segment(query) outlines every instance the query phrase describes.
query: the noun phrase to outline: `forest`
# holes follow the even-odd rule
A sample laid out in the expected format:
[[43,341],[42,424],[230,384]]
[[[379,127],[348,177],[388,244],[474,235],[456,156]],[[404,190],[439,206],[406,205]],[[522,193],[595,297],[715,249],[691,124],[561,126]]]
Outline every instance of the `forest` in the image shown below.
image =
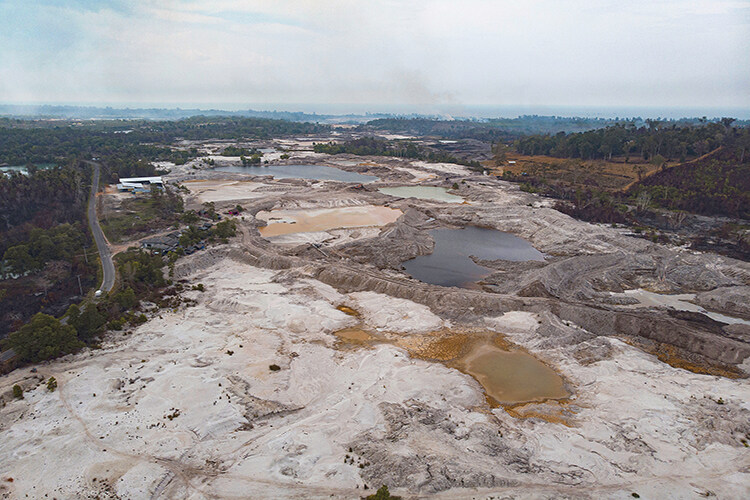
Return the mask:
[[62,167],[40,170],[31,169],[28,176],[18,173],[8,173],[0,178],[0,252],[5,252],[9,246],[29,240],[31,229],[36,228],[49,229],[59,224],[68,223],[85,222],[84,214],[90,188],[91,170],[87,165],[74,163]]
[[[708,215],[750,219],[750,127],[732,127],[733,119],[724,119],[720,122],[706,123],[696,126],[671,126],[663,128],[656,122],[650,122],[649,126],[638,128],[616,125],[599,130],[573,134],[542,135],[530,136],[517,140],[515,145],[518,152],[524,154],[541,154],[556,157],[586,159],[592,158],[605,159],[617,156],[644,158],[662,166],[661,170],[636,182],[624,193],[609,193],[613,198],[647,196],[651,206]],[[552,175],[548,177],[515,176],[506,171],[506,178],[523,182],[530,189],[552,196],[573,201],[579,217],[583,205],[589,211],[609,205],[585,200],[580,189],[574,189]],[[606,216],[592,214],[590,219],[611,222],[618,217],[609,209]],[[665,168],[666,160],[677,160],[679,164]],[[592,193],[598,191],[598,185],[591,184]]]
[[445,162],[466,165],[481,171],[482,167],[478,162],[458,158],[446,152],[438,150],[406,140],[388,140],[375,137],[365,137],[340,143],[318,143],[314,145],[314,151],[318,153],[334,154],[340,154],[344,153],[363,156],[387,156],[416,159],[431,162]]
[[2,276],[18,276],[18,278],[0,280],[0,336],[20,326],[33,314],[41,310],[57,314],[66,307],[72,298],[80,295],[82,288],[90,288],[96,280],[97,262],[88,231],[85,213],[90,189],[91,169],[85,164],[73,162],[67,165],[48,169],[29,169],[29,175],[11,173],[0,177],[0,212],[2,219],[0,226],[0,255],[3,261]]
[[71,158],[87,159],[108,156],[116,152],[155,161],[162,160],[184,163],[185,152],[157,146],[153,143],[168,144],[179,138],[196,140],[203,139],[235,139],[246,138],[261,139],[289,135],[318,133],[330,130],[328,126],[311,123],[257,118],[207,117],[200,116],[176,121],[119,121],[71,122],[61,126],[59,121],[35,121],[0,118],[0,164],[17,165],[63,162]]
[[[570,134],[603,129],[617,125],[630,128],[638,128],[650,126],[651,120],[639,118],[602,118],[524,115],[514,118],[503,118],[463,120],[452,120],[428,118],[384,118],[369,121],[357,129],[362,132],[383,131],[421,137],[432,137],[446,139],[473,139],[492,142],[499,140],[509,140],[525,136]],[[679,128],[697,126],[720,121],[703,118],[686,118],[677,120],[658,120],[659,127],[675,127]],[[736,121],[737,126],[749,126],[750,121]]]
[[518,153],[526,155],[544,155],[561,158],[600,159],[611,159],[615,156],[620,157],[638,157],[648,160],[660,156],[667,160],[678,160],[683,162],[690,158],[699,157],[714,150],[719,147],[736,148],[740,162],[744,161],[745,154],[750,153],[750,128],[731,126],[735,119],[725,118],[718,122],[705,123],[698,126],[680,126],[647,119],[647,125],[641,127],[619,124],[596,130],[570,134],[563,133],[526,136],[515,141],[515,148]]

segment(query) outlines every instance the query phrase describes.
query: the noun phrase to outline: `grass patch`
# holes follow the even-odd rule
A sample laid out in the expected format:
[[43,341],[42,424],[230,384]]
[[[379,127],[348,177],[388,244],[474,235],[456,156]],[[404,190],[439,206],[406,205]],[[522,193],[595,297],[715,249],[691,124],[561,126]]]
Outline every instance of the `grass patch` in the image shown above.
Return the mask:
[[178,222],[182,209],[182,201],[177,195],[163,194],[153,194],[123,201],[117,212],[106,216],[100,223],[107,238],[111,243],[117,243],[166,228]]

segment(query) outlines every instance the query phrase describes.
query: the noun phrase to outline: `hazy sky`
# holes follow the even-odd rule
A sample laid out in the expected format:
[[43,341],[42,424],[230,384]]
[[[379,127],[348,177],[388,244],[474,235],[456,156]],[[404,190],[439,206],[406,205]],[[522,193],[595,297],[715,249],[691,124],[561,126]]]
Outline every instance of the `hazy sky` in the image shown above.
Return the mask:
[[344,103],[412,106],[421,112],[437,105],[689,106],[750,108],[750,0],[588,0],[400,0],[250,0],[165,1],[115,0],[0,0],[0,102],[202,104],[247,104]]

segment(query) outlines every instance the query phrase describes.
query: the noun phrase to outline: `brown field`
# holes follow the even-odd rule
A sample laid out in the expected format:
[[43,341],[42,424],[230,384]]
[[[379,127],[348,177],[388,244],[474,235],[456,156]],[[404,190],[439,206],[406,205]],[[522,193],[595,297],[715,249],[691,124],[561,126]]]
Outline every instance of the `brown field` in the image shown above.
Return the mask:
[[[577,186],[596,187],[612,191],[624,191],[631,185],[639,180],[639,175],[644,178],[658,171],[657,166],[639,159],[635,163],[632,158],[626,163],[624,157],[616,157],[609,160],[589,160],[558,158],[540,155],[534,156],[527,156],[516,153],[508,153],[506,157],[505,165],[489,167],[491,174],[500,175],[507,171],[517,175],[526,173],[530,176],[552,178]],[[677,163],[665,164],[666,168]],[[514,160],[515,164],[507,163]]]

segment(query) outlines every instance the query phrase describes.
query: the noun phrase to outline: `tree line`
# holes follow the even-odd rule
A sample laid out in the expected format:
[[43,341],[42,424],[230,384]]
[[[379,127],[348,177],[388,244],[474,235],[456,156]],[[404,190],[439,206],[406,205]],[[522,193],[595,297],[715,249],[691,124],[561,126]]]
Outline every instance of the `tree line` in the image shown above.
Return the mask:
[[680,126],[676,124],[667,125],[655,120],[647,120],[647,126],[636,127],[632,124],[618,124],[601,129],[569,134],[562,133],[526,136],[516,140],[514,144],[517,152],[526,155],[544,155],[562,158],[599,159],[611,159],[616,156],[623,157],[639,157],[649,161],[659,155],[667,160],[677,160],[684,162],[689,158],[699,157],[722,146],[737,149],[739,161],[743,162],[750,149],[750,127],[732,127],[733,119],[727,118],[721,121],[702,124],[698,126]]
[[102,122],[72,122],[62,125],[57,121],[48,122],[42,121],[0,119],[0,164],[18,165],[63,162],[71,158],[85,159],[109,156],[115,152],[143,159],[182,162],[187,158],[196,156],[198,151],[180,150],[154,145],[171,143],[178,139],[232,139],[245,138],[264,139],[278,136],[321,133],[331,131],[329,126],[311,123],[259,118],[215,117],[199,116],[176,121],[117,120]]
[[457,158],[449,153],[424,146],[408,140],[388,140],[375,137],[366,137],[340,143],[318,143],[313,146],[315,152],[335,155],[344,153],[362,156],[386,156],[415,159],[431,162],[439,162],[460,164],[469,166],[478,169],[482,168],[478,162]]

